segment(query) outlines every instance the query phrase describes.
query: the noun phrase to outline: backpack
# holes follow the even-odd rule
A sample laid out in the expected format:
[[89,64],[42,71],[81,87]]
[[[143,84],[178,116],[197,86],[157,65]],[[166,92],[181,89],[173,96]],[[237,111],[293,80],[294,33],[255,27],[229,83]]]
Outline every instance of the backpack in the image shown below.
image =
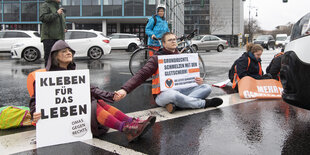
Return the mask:
[[[235,68],[237,60],[239,60],[239,58],[236,60],[235,61],[231,67],[228,73],[228,76],[231,82],[233,83],[234,76],[235,70]],[[247,71],[248,69],[251,61],[252,60],[248,58],[248,62]]]
[[0,129],[4,129],[13,128],[24,126],[30,126],[31,124],[31,117],[29,108],[24,106],[6,106],[0,108]]
[[[153,30],[157,23],[157,20],[156,15],[152,15],[153,21],[154,19],[154,24],[152,28],[152,30]],[[148,41],[148,35],[145,34],[144,39],[144,44],[147,45]],[[146,24],[146,26],[149,21],[148,19]]]

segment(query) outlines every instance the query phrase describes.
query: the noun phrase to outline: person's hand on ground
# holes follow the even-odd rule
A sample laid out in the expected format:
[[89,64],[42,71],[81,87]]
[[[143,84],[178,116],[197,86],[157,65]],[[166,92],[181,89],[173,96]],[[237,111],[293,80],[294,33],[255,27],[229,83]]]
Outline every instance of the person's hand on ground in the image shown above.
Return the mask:
[[199,85],[203,84],[203,78],[197,77],[195,78],[195,82]]

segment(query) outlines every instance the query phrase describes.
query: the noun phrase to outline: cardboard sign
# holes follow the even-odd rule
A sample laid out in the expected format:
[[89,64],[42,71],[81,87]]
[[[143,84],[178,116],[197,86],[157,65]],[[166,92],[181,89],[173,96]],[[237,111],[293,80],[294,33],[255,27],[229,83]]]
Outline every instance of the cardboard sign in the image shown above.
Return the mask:
[[250,99],[248,98],[265,99],[280,99],[282,94],[283,88],[281,82],[273,79],[269,79],[257,80],[249,76],[246,76],[241,79],[238,84],[238,87],[240,98],[245,98]]
[[165,55],[159,56],[158,57],[158,67],[159,71],[160,87],[161,91],[164,91],[170,89],[189,88],[187,87],[197,86],[197,84],[195,81],[195,77],[200,77],[199,63],[198,54],[196,53],[192,53],[190,54]]
[[36,72],[36,81],[35,85],[36,91],[36,112],[41,112],[41,117],[36,126],[36,135],[37,147],[42,147],[47,146],[91,139],[92,135],[90,125],[91,112],[90,95],[89,70],[78,70],[74,71],[65,71],[43,72]]

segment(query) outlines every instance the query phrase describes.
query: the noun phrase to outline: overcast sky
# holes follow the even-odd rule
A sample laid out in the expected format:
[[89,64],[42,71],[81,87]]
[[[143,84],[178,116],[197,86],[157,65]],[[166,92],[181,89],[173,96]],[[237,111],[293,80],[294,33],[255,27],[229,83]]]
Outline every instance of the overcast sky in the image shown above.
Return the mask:
[[[288,0],[288,3],[283,3],[282,0],[246,0],[246,2],[244,2],[244,18],[248,20],[249,14],[249,7],[250,1],[252,6],[251,13],[251,19],[257,19],[261,28],[265,30],[271,30],[275,29],[276,26],[280,25],[284,25],[290,22],[294,23],[298,21],[302,16],[309,12],[310,12],[310,0]],[[256,14],[256,8],[257,10],[257,17],[255,16]]]

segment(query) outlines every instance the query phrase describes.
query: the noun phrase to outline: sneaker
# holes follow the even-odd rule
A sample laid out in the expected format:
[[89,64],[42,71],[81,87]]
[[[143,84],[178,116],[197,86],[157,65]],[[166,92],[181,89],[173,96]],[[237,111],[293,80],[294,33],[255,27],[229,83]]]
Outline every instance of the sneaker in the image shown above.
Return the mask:
[[141,136],[142,135],[146,133],[151,126],[150,123],[145,121],[144,123],[135,123],[137,122],[126,123],[124,127],[123,128],[123,132],[125,133],[129,143],[130,142],[131,142],[135,140]]
[[220,98],[214,98],[210,99],[205,99],[205,107],[203,108],[212,107],[216,107],[222,104],[223,102],[224,101]]
[[165,106],[166,110],[170,113],[174,113],[176,109],[176,106],[174,104],[170,103]]

